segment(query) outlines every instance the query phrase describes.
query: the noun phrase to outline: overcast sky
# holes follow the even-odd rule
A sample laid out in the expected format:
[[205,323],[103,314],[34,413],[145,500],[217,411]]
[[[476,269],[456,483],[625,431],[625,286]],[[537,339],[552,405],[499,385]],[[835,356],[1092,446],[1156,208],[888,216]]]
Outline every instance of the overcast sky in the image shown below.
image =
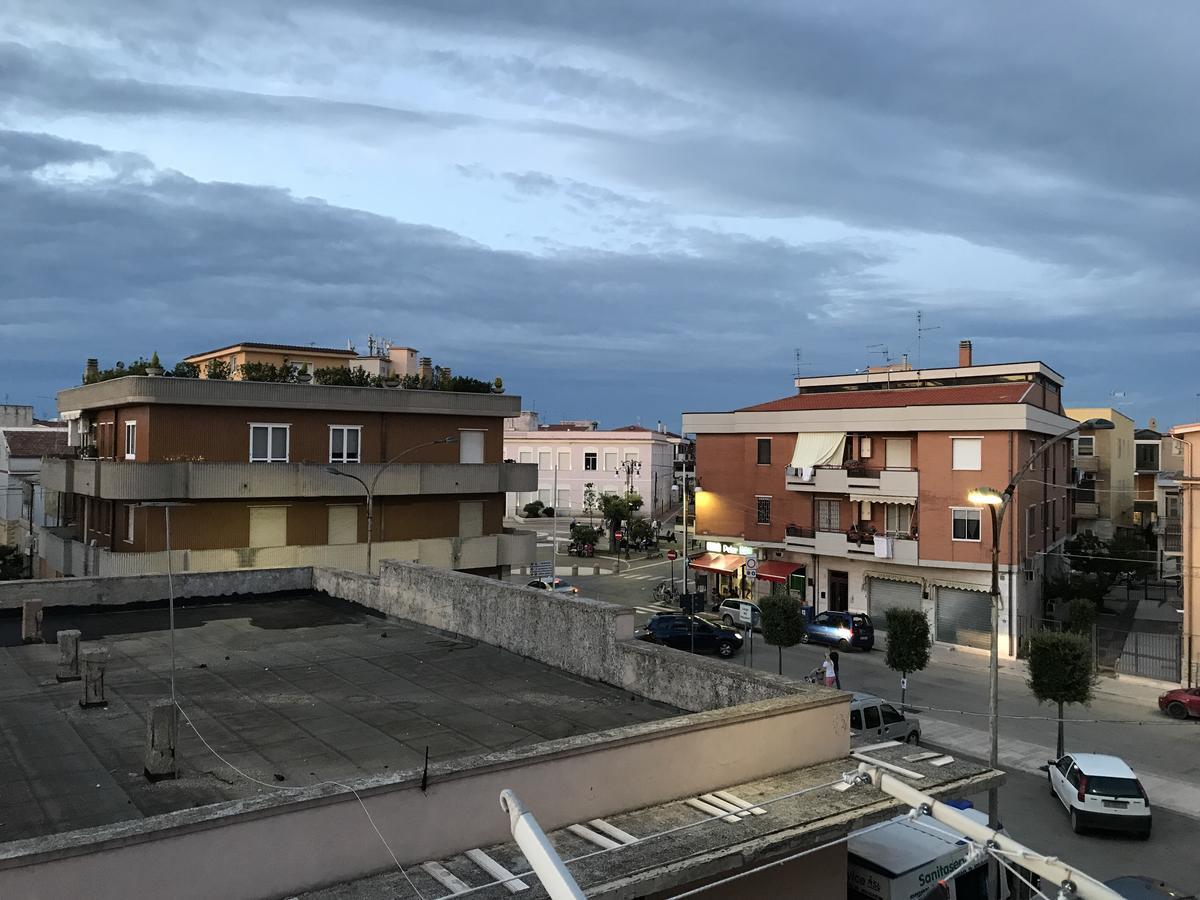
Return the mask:
[[917,310],[924,312],[923,365],[952,364],[959,339],[973,339],[977,363],[1041,359],[1066,376],[1068,404],[1118,407],[1138,423],[1200,420],[1195,370],[1200,272],[1199,6],[1192,2],[811,2],[395,0],[107,0],[0,0],[0,393],[49,413],[55,390],[77,383],[87,355],[109,365],[157,350],[165,362],[240,339],[365,348],[368,332],[411,346],[462,374],[497,376],[544,416],[678,426],[680,411],[741,406],[789,394],[797,347],[806,374],[842,373],[906,353],[917,361]]

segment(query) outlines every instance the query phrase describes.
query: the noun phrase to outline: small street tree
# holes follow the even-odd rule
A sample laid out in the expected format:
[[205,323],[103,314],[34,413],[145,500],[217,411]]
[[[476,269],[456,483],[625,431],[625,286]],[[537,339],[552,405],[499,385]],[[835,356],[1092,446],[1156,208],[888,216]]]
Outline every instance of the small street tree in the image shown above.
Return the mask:
[[[642,507],[642,497],[636,492],[631,492],[625,496],[614,494],[604,494],[600,496],[598,501],[600,514],[611,539],[616,530],[620,528],[622,522],[631,520],[634,512]],[[615,540],[611,549],[616,550]]]
[[1058,711],[1057,756],[1061,757],[1064,752],[1064,732],[1063,709],[1067,703],[1089,704],[1092,698],[1096,677],[1094,670],[1090,640],[1082,635],[1065,632],[1039,631],[1027,637],[1028,686],[1039,703],[1056,702]]
[[891,670],[901,673],[901,706],[906,702],[907,674],[921,671],[928,665],[932,643],[928,618],[923,610],[894,607],[887,610],[885,617],[887,640],[885,663]]
[[589,518],[589,525],[593,524],[594,517],[599,511],[598,495],[595,486],[594,482],[587,482],[585,486],[583,498],[583,509]]
[[797,601],[785,594],[772,594],[760,600],[759,605],[761,616],[760,623],[764,640],[767,644],[776,646],[778,651],[778,671],[782,676],[782,648],[793,646],[800,642],[805,631],[804,621]]

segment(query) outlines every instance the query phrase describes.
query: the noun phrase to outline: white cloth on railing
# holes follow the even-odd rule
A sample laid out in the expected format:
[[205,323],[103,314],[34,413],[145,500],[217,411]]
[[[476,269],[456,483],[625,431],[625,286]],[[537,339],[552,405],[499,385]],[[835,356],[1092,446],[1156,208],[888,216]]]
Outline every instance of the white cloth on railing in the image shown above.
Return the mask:
[[800,470],[800,478],[804,481],[812,481],[816,467],[802,467]]
[[885,559],[891,559],[893,556],[893,537],[877,535],[874,538],[874,553],[875,557]]

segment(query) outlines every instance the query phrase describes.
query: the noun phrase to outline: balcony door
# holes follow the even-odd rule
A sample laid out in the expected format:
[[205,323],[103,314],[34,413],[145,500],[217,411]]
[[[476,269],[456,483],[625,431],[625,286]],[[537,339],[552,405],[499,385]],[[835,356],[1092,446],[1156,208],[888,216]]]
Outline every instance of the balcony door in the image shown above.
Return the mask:
[[885,466],[890,469],[911,469],[911,441],[907,439],[885,439]]
[[828,573],[828,602],[827,609],[834,611],[848,611],[848,572],[831,570]]

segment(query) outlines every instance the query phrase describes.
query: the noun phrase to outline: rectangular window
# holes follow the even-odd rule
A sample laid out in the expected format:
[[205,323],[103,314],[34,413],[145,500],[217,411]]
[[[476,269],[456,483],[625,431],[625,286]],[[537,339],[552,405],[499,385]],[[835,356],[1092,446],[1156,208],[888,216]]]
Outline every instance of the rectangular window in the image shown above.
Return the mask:
[[249,512],[249,547],[272,547],[285,546],[287,542],[287,506],[274,506],[272,507],[250,507]]
[[1076,456],[1081,457],[1090,457],[1094,455],[1094,436],[1081,436],[1076,439]]
[[840,522],[840,501],[818,499],[815,503],[816,525],[817,530],[834,532],[841,531]]
[[756,497],[757,515],[757,524],[763,525],[770,524],[771,520],[771,497]]
[[585,471],[597,471],[598,454],[595,452],[586,452],[584,455]]
[[1027,555],[1031,553],[1034,545],[1033,540],[1034,535],[1037,530],[1037,507],[1034,505],[1027,508],[1026,539],[1026,549]]
[[977,509],[956,508],[952,510],[952,539],[956,541],[968,541],[979,542],[981,538],[981,511]]
[[906,505],[898,504],[885,504],[885,531],[893,536],[910,534],[912,508]]
[[952,438],[952,469],[957,470],[964,470],[977,471],[981,470],[981,438]]
[[251,424],[250,429],[250,462],[288,462],[289,440],[290,426],[285,424]]
[[1159,468],[1159,459],[1160,445],[1156,443],[1154,444],[1143,444],[1136,445],[1135,450],[1135,469],[1143,471],[1157,471]]
[[756,440],[757,446],[757,465],[769,465],[771,462],[771,438],[760,438]]
[[465,501],[459,503],[459,538],[481,537],[483,533],[484,503],[477,501]]
[[911,465],[911,441],[907,439],[885,439],[885,466],[889,469],[909,469]]
[[571,455],[570,451],[559,451],[557,454],[557,465],[559,470],[570,470],[571,466]]
[[1077,488],[1075,497],[1076,503],[1096,503],[1096,481],[1093,474],[1087,473],[1082,478]]
[[545,506],[553,506],[552,490],[548,488],[546,489],[539,489],[537,493],[537,499]]
[[135,528],[135,519],[136,505],[128,505],[126,508],[126,529],[125,542],[130,543],[134,542]]
[[127,461],[136,459],[136,421],[125,421],[125,450],[124,457]]
[[330,426],[330,463],[361,463],[361,426]]
[[604,466],[606,471],[610,473],[615,473],[618,466],[618,455],[616,451],[605,451],[604,456]]
[[519,462],[523,464],[533,464],[533,454],[532,450],[526,450],[524,449],[519,452]]
[[628,450],[623,452],[622,457],[623,461],[639,461],[639,454],[637,450],[631,451]]
[[552,468],[552,452],[548,450],[544,450],[538,452],[538,467],[540,471],[550,471]]
[[861,459],[867,459],[871,457],[872,453],[872,437],[861,437],[859,443],[859,454]]
[[485,432],[481,430],[459,430],[460,464],[482,464],[484,460],[484,454]]
[[567,510],[571,509],[571,492],[569,488],[561,488],[557,491],[557,495],[555,503],[556,509]]
[[328,507],[327,543],[331,545],[341,545],[358,543],[358,511],[359,507],[351,505],[335,505]]

